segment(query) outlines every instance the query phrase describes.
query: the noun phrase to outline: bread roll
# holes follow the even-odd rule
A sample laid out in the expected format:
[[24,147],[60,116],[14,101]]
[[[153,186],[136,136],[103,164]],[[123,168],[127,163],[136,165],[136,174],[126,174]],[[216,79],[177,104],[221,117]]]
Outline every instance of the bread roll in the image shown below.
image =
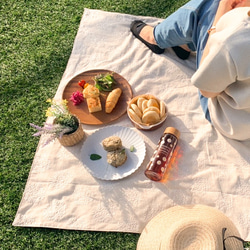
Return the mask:
[[133,120],[138,123],[141,123],[142,122],[140,117],[135,113],[133,109],[129,108],[128,112],[130,116],[132,119]]
[[143,113],[144,114],[149,111],[154,111],[158,113],[159,114],[160,114],[160,110],[156,107],[155,106],[151,106],[147,108],[146,108]]
[[144,100],[142,103],[142,108],[141,106],[142,112],[144,112],[144,111],[148,106],[147,107],[148,100]]
[[112,90],[109,94],[106,100],[105,107],[105,112],[107,113],[111,113],[112,111],[115,107],[122,93],[122,90],[119,88],[115,88],[117,89]]
[[160,116],[157,112],[153,111],[149,111],[145,113],[144,113],[142,117],[142,122],[146,124],[154,124],[160,121]]
[[100,94],[99,89],[92,85],[88,85],[83,91],[83,94],[84,98],[92,98],[99,97]]
[[138,108],[142,111],[142,104],[144,100],[147,100],[145,98],[141,97],[140,96],[137,100],[137,104]]
[[158,99],[151,95],[144,95],[136,97],[129,103],[128,111],[127,111],[130,118],[136,123],[147,126],[148,125],[152,125],[158,123],[162,120],[166,118],[166,115],[167,109],[164,102]]
[[152,99],[152,98],[148,100],[147,106],[150,107],[155,107],[159,109],[159,104],[157,100],[156,99]]
[[160,114],[161,118],[165,116],[166,114],[166,109],[165,105],[163,101],[160,101]]
[[137,115],[138,116],[141,118],[142,117],[142,113],[138,106],[135,104],[131,104],[131,106],[130,106],[134,111]]

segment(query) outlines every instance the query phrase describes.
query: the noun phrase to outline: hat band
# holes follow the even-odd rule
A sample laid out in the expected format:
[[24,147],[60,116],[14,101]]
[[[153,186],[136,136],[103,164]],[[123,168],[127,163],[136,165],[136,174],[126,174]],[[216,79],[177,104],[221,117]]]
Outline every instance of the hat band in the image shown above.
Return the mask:
[[[227,229],[228,228],[222,228],[222,232],[223,246],[223,250],[226,250],[225,241],[229,238],[234,238],[242,242],[243,245],[245,242],[244,240],[237,236],[229,236],[225,238],[225,233]],[[242,247],[244,248],[244,244]]]

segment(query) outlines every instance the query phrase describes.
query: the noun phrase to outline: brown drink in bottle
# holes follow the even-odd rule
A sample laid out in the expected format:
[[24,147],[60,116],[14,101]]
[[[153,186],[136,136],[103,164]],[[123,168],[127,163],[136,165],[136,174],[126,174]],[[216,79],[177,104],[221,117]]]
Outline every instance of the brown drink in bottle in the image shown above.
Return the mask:
[[178,140],[180,136],[180,132],[175,128],[171,127],[167,127],[164,132],[164,133],[161,137],[150,161],[147,166],[147,167],[145,171],[145,175],[150,179],[154,181],[161,181],[163,178],[174,151],[178,142]]

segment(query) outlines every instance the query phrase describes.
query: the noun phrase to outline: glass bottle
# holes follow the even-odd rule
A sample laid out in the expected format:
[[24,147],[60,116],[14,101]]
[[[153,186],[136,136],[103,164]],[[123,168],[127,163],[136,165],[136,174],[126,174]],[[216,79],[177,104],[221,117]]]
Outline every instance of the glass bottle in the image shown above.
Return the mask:
[[176,128],[172,127],[167,127],[164,132],[159,141],[155,151],[154,151],[153,155],[150,160],[145,171],[145,175],[150,179],[154,181],[161,181],[163,178],[167,169],[167,168],[172,156],[178,142],[179,136],[180,138],[180,133]]

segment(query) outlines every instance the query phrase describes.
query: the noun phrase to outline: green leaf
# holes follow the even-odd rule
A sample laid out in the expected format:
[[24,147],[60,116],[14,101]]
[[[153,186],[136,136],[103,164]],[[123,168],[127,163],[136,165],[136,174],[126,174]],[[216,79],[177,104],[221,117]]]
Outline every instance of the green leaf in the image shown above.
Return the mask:
[[103,157],[97,154],[91,154],[90,157],[91,160],[98,160],[102,158]]
[[114,87],[114,86],[116,83],[114,77],[109,73],[105,74],[102,74],[95,76],[94,81],[95,79],[95,85],[99,90],[104,91],[112,91]]

